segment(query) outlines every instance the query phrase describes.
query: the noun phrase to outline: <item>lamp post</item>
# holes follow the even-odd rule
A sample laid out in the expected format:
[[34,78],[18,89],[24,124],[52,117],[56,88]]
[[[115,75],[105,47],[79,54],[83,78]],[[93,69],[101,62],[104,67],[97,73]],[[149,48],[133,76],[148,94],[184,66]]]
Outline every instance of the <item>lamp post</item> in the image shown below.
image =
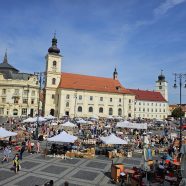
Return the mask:
[[39,122],[40,108],[40,96],[42,85],[42,80],[44,80],[44,74],[45,76],[44,72],[35,72],[34,75],[36,75],[38,80],[39,85],[38,90],[38,95],[37,110],[37,122],[36,129],[35,138],[38,139],[38,135],[39,131],[38,132]]
[[[183,125],[181,112],[182,108],[181,110],[182,100],[182,80],[185,79],[186,81],[186,74],[180,73],[174,73],[175,78],[174,82],[174,86],[172,87],[176,88],[178,87],[177,84],[177,78],[179,81],[179,91],[180,105],[179,103],[180,111],[180,139],[179,150],[181,150],[182,142],[182,125]],[[186,84],[184,86],[186,89]]]

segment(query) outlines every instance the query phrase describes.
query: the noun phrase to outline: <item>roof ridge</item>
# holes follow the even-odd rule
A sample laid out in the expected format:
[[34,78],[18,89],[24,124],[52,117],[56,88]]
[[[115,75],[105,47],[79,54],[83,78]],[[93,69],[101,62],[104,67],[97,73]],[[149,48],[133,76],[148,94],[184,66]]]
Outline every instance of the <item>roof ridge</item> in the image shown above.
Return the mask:
[[107,77],[97,76],[93,75],[89,75],[76,73],[62,72],[61,75],[66,74],[67,74],[71,75],[69,74],[74,75],[85,76],[97,78],[102,78],[111,80],[116,81],[120,82],[118,81],[120,80],[114,80],[114,79],[110,77],[111,78]]

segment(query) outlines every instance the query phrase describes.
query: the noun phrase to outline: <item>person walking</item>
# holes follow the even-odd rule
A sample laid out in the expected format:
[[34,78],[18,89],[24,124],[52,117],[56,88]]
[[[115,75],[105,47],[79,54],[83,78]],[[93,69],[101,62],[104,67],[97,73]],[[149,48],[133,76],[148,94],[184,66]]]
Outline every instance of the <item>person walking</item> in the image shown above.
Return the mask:
[[23,141],[22,145],[19,156],[19,159],[22,160],[23,154],[25,150],[25,143]]
[[40,151],[40,143],[38,139],[36,142],[36,152],[39,153]]
[[9,155],[11,152],[10,148],[7,146],[5,146],[3,152],[4,156],[1,162],[2,162],[2,163],[6,161],[7,163],[9,160]]
[[15,173],[19,173],[18,172],[20,169],[20,163],[19,158],[19,154],[16,154],[14,158],[13,159],[13,166]]

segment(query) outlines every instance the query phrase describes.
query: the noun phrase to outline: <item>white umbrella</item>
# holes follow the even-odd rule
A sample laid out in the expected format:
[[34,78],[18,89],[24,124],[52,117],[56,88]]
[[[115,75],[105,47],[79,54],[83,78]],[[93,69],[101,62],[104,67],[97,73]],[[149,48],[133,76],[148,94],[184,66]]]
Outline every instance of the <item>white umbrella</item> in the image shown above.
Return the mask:
[[47,115],[49,116],[44,117],[45,119],[50,120],[56,119],[57,118],[51,115]]
[[34,123],[35,122],[33,118],[30,117],[24,120],[23,119],[23,123]]
[[75,142],[77,139],[77,137],[69,134],[64,131],[63,132],[53,137],[47,139],[47,141],[56,142],[71,143]]
[[16,136],[17,134],[17,133],[9,131],[1,127],[0,130],[0,138],[4,138],[12,136]]
[[116,136],[112,133],[112,134],[106,137],[100,137],[100,139],[103,143],[108,144],[128,144],[128,142]]
[[68,121],[63,124],[60,125],[63,127],[76,127],[76,125]]

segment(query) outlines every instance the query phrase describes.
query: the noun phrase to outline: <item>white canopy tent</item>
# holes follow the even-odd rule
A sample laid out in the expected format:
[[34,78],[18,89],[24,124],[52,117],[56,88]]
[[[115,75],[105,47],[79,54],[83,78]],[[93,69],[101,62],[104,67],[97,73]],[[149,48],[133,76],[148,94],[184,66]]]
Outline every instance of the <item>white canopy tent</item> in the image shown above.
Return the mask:
[[30,117],[24,120],[23,119],[23,123],[34,123],[35,122],[33,118]]
[[72,128],[77,126],[75,124],[68,121],[63,124],[60,125],[63,127],[72,127]]
[[47,121],[45,118],[40,116],[41,117],[35,117],[33,118],[34,122],[38,122],[36,121],[41,122]]
[[69,134],[66,132],[64,131],[59,134],[53,137],[47,139],[47,141],[52,142],[57,142],[70,143],[74,143],[77,139],[77,137]]
[[82,124],[87,124],[87,121],[83,120],[82,118],[81,120],[77,121],[77,123]]
[[49,116],[43,117],[48,120],[53,120],[57,118],[51,115],[47,115]]
[[9,131],[1,127],[0,128],[0,138],[4,138],[12,136],[16,136],[17,134],[17,133]]
[[112,133],[112,134],[106,137],[100,137],[100,139],[103,143],[108,144],[128,144],[128,142],[116,136]]
[[145,129],[146,131],[147,127],[147,123],[131,123],[127,121],[123,121],[125,122],[118,122],[116,126],[116,128],[125,128],[140,129]]

